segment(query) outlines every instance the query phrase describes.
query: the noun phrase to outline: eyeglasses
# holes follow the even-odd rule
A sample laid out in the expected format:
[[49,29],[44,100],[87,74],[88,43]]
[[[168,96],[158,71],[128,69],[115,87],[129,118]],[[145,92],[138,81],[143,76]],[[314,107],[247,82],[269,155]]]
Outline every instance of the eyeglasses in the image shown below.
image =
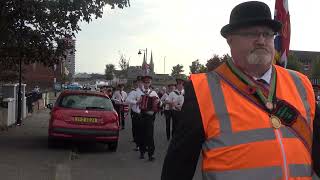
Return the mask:
[[267,32],[235,32],[231,34],[236,35],[237,35],[248,38],[252,39],[256,39],[260,37],[261,35],[266,39],[272,39],[278,34],[275,32],[269,32],[265,31]]

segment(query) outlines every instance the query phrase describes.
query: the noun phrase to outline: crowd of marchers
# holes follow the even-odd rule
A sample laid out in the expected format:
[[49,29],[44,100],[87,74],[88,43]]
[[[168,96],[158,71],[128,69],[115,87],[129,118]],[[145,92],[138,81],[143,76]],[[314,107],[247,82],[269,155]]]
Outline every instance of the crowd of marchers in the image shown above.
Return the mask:
[[100,88],[100,91],[109,96],[119,117],[120,126],[122,130],[126,129],[126,115],[130,114],[132,122],[132,138],[135,145],[134,150],[139,151],[139,159],[144,159],[147,152],[149,162],[150,161],[155,161],[154,153],[155,149],[154,136],[154,123],[156,118],[156,114],[164,115],[166,120],[166,134],[168,142],[172,137],[179,122],[180,118],[179,118],[184,100],[184,86],[185,78],[176,78],[175,83],[169,83],[167,86],[160,89],[154,89],[152,86],[152,76],[147,75],[145,76],[137,76],[137,79],[133,81],[131,91],[128,93],[124,91],[124,84],[119,84],[115,90],[110,86],[105,86]]

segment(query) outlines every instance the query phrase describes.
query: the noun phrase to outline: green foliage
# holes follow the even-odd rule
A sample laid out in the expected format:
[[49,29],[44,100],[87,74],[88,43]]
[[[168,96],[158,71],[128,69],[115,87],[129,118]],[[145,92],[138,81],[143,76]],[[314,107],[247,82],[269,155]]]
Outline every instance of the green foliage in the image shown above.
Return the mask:
[[112,80],[114,78],[115,66],[112,64],[107,64],[106,67],[105,72],[105,76],[106,80]]
[[226,54],[221,57],[219,57],[219,55],[214,54],[213,57],[208,60],[207,61],[206,66],[208,71],[212,71],[213,70],[219,66],[223,63],[227,61],[229,59],[231,59],[231,56],[227,54]]
[[125,55],[120,53],[120,57],[119,61],[120,71],[119,75],[122,77],[127,77],[127,72],[128,72],[130,57],[128,60],[125,56]]
[[183,72],[184,72],[183,67],[184,66],[179,64],[177,65],[172,67],[172,69],[171,76],[175,78],[180,77]]
[[193,61],[191,66],[189,66],[190,70],[190,74],[194,74],[206,72],[207,70],[206,66],[203,65],[199,63],[199,59],[198,59],[194,61]]
[[312,78],[320,79],[320,57],[318,57],[312,61]]
[[288,59],[287,67],[285,68],[297,71],[302,72],[302,66],[303,66],[302,64],[295,55],[291,54],[289,54]]
[[128,0],[0,0],[0,65],[1,63],[0,72],[4,69],[12,69],[16,70],[15,64],[17,64],[21,58],[24,64],[28,64],[36,62],[40,62],[47,66],[51,66],[65,58],[65,50],[72,48],[69,39],[72,39],[79,30],[80,32],[79,22],[84,21],[89,23],[94,18],[98,18],[102,17],[104,5],[109,5],[113,8],[117,7],[122,8],[129,5]]

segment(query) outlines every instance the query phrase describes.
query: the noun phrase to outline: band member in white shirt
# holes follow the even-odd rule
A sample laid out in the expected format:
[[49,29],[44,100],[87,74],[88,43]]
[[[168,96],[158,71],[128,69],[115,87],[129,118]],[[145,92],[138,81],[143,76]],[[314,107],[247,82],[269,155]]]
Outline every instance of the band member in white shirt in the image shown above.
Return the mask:
[[171,130],[171,126],[172,112],[172,108],[170,107],[170,103],[166,103],[166,100],[171,92],[172,92],[176,89],[176,85],[174,84],[168,84],[167,92],[165,92],[163,96],[161,98],[161,102],[163,103],[164,109],[164,113],[166,121],[166,134],[167,140],[170,140]]
[[173,136],[178,124],[179,124],[180,119],[179,116],[184,100],[184,88],[183,83],[184,85],[184,80],[182,79],[178,79],[177,77],[176,82],[177,82],[176,86],[176,90],[175,90],[169,94],[168,98],[166,100],[166,104],[167,102],[170,106],[172,110],[172,136]]
[[141,76],[138,76],[136,81],[134,83],[135,89],[130,92],[126,100],[126,103],[130,105],[131,109],[131,113],[132,125],[132,131],[133,141],[135,142],[136,146],[135,150],[138,151],[139,149],[139,142],[142,140],[140,140],[138,135],[140,130],[141,125],[139,127],[139,123],[141,124],[141,116],[140,114],[141,112],[138,101],[139,103],[141,96],[142,94],[143,96],[142,88],[143,90],[143,85],[142,81]]
[[[149,161],[153,161],[155,159],[153,156],[155,150],[154,139],[154,128],[155,112],[155,108],[152,104],[157,104],[158,107],[160,103],[160,99],[155,91],[150,89],[150,88],[152,81],[152,77],[150,76],[144,76],[143,78],[143,82],[144,86],[143,93],[139,102],[140,103],[141,113],[141,126],[142,124],[141,131],[139,128],[139,138],[142,137],[142,140],[139,145],[140,155],[140,159],[144,159],[144,156],[145,152],[148,152]],[[141,107],[145,107],[148,106],[144,111]],[[150,101],[154,102],[155,100],[155,103],[150,103]],[[145,100],[148,99],[148,101]]]
[[124,86],[123,84],[119,84],[118,86],[118,90],[115,91],[112,97],[112,99],[115,103],[115,108],[118,114],[122,129],[126,128],[125,127],[125,119],[124,115],[123,106],[125,103],[126,97],[127,99],[127,94],[124,90]]

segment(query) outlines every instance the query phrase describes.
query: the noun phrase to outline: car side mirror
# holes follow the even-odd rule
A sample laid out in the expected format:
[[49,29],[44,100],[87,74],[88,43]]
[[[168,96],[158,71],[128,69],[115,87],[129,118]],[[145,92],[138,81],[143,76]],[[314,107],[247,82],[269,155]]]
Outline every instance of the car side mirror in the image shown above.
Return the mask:
[[49,103],[48,105],[47,103],[47,108],[51,110],[53,107],[53,103]]

